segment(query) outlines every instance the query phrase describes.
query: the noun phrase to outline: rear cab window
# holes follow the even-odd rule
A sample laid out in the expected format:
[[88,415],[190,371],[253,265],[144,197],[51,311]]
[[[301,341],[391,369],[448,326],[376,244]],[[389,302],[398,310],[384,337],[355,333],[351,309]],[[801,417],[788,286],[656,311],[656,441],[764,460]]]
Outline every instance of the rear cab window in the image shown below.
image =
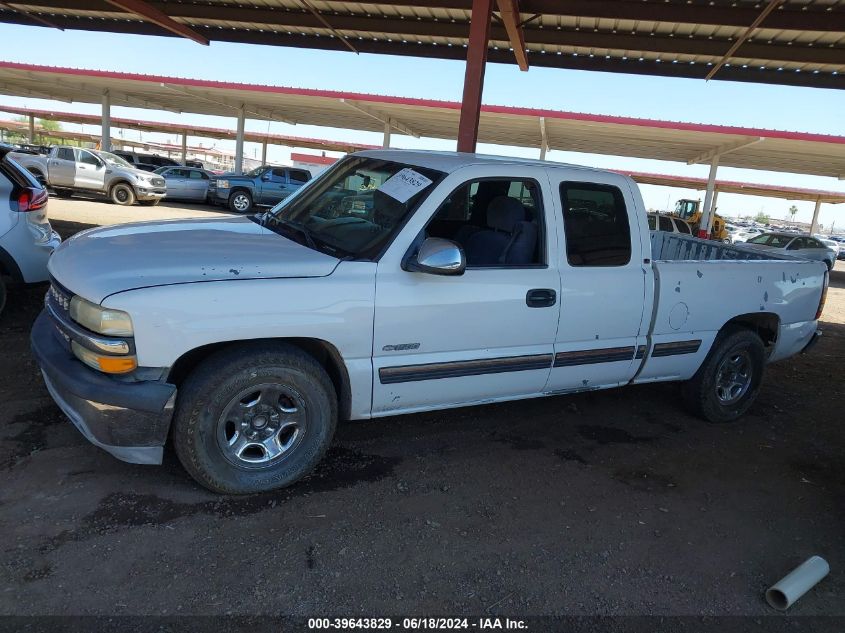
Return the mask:
[[593,267],[624,266],[630,262],[632,250],[628,213],[622,192],[617,186],[583,182],[563,182],[560,186],[560,193],[566,246],[567,262],[574,267]]

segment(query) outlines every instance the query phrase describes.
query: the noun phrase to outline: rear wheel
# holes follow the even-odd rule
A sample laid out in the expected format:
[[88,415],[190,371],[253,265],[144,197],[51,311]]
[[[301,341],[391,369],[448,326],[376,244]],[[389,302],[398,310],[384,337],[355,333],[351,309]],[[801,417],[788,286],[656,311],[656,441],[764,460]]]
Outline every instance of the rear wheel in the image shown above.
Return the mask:
[[765,349],[759,335],[741,326],[729,326],[718,335],[709,354],[693,378],[683,384],[682,391],[685,402],[692,413],[712,422],[727,422],[739,418],[750,408],[758,394],[765,368]]
[[247,213],[253,208],[253,201],[251,195],[245,191],[236,191],[231,194],[229,198],[228,203],[230,210],[239,213]]
[[125,183],[118,183],[111,188],[110,193],[110,198],[113,203],[125,206],[130,206],[134,204],[136,200],[135,192],[132,187]]
[[270,344],[262,343],[226,350],[210,357],[192,373],[179,389],[179,400],[172,430],[175,449],[182,464],[195,480],[212,491],[230,494],[243,494],[267,491],[290,485],[309,473],[325,454],[334,434],[337,415],[337,399],[332,383],[322,366],[300,349],[283,343]]

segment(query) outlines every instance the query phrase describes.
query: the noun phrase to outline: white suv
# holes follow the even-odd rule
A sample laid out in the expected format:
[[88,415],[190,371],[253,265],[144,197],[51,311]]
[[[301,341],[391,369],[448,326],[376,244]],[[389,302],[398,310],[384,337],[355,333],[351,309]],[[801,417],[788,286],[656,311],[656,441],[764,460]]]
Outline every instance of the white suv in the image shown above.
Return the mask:
[[14,149],[0,144],[0,313],[6,304],[6,285],[8,281],[19,283],[36,283],[48,280],[47,261],[61,241],[60,236],[53,230],[47,218],[46,208],[48,199],[47,191],[31,174],[17,164],[8,154]]

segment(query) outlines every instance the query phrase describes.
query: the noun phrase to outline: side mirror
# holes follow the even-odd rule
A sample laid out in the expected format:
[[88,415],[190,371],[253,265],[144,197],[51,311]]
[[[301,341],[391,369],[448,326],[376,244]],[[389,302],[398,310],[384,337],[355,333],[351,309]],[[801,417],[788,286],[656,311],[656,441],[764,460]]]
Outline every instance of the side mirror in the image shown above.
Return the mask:
[[416,254],[408,258],[403,268],[408,271],[440,275],[462,275],[466,268],[466,258],[463,250],[457,243],[441,238],[427,238],[422,244]]
[[271,176],[270,172],[266,172],[262,175],[261,180],[265,182],[266,182],[270,181],[271,177]]

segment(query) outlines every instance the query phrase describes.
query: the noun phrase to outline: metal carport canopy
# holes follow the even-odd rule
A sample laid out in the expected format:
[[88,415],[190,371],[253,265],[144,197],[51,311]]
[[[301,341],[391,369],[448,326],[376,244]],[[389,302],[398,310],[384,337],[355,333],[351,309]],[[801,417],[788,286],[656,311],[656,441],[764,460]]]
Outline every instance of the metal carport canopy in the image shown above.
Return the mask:
[[[106,92],[114,105],[235,117],[242,107],[247,117],[337,128],[382,132],[388,124],[393,132],[421,137],[455,139],[458,129],[461,104],[454,102],[275,86],[236,83],[0,62],[0,93],[74,102],[99,103]],[[845,178],[845,137],[819,134],[655,120],[504,106],[486,105],[482,106],[478,140],[485,143],[550,149],[694,163],[708,163],[717,155],[721,166],[727,166]]]
[[288,0],[179,2],[171,0],[8,0],[0,3],[0,22],[66,29],[185,37],[201,44],[217,41],[464,60],[472,47],[470,21],[487,19],[490,35],[478,41],[490,62],[516,63],[524,70],[531,65],[588,70],[836,88],[845,88],[845,6],[841,0],[495,0],[493,7],[488,0],[374,0],[366,3],[337,0]]
[[[111,125],[117,128],[168,134],[185,134],[195,137],[228,140],[235,140],[237,132],[233,129],[217,128],[184,124],[111,117]],[[365,149],[374,149],[379,146],[340,141],[247,131],[244,137],[246,142],[264,143],[302,148],[349,153]],[[101,116],[95,115],[16,107],[0,105],[0,112],[32,117],[66,123],[101,126]],[[72,133],[63,130],[49,135],[70,138]],[[126,144],[126,139],[119,140]]]
[[[799,201],[807,201],[834,204],[845,204],[845,192],[839,192],[754,183],[717,180],[715,184],[715,192],[768,197]],[[640,184],[645,184],[697,190],[705,190],[708,183],[707,179],[672,175],[657,174],[623,170],[612,170],[630,177]]]

